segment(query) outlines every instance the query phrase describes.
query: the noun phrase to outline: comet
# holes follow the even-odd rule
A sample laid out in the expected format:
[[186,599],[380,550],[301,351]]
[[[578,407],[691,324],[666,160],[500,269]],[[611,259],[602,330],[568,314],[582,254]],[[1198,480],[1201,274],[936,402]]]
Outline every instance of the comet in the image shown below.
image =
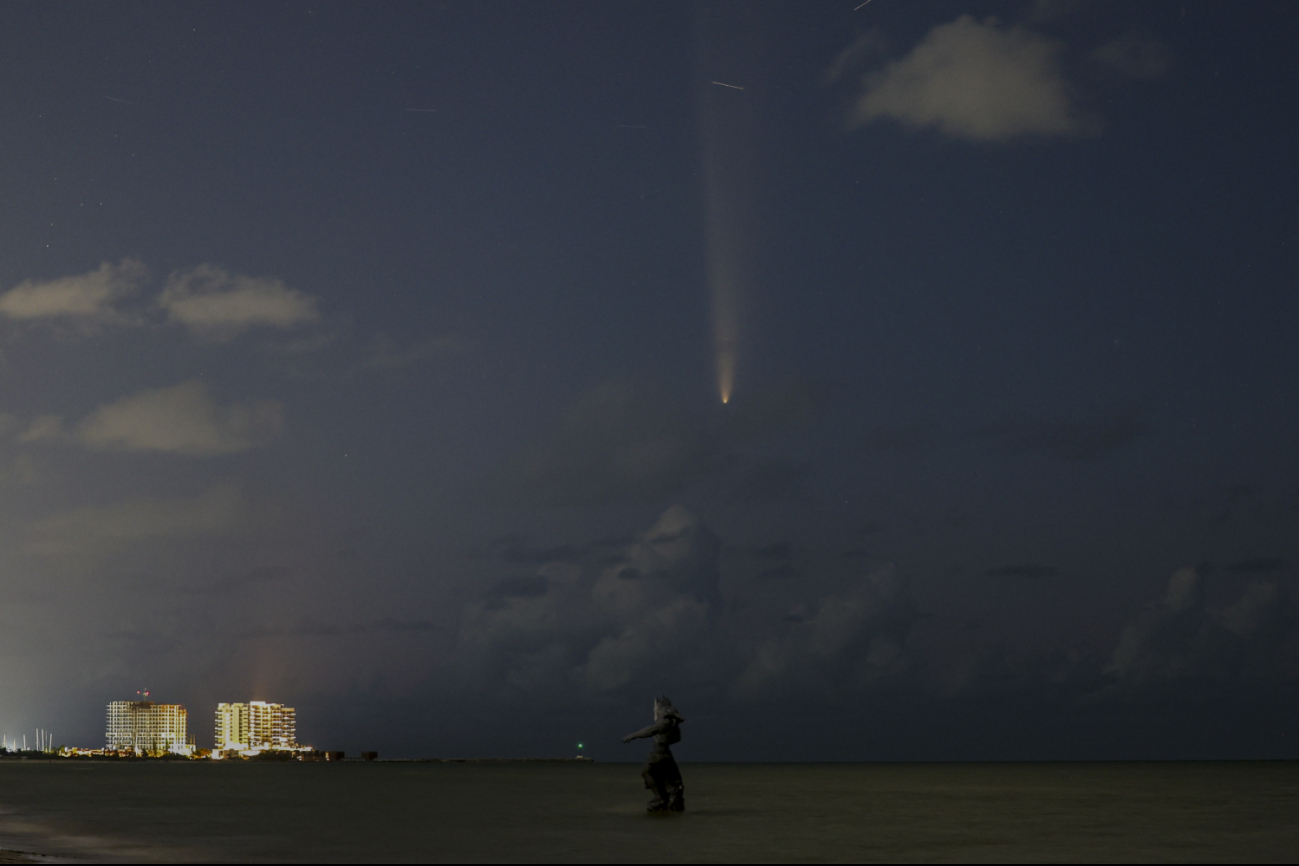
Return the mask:
[[706,148],[707,165],[706,216],[707,272],[710,294],[716,380],[720,401],[728,404],[734,390],[739,357],[739,321],[740,287],[742,282],[744,238],[735,212],[736,198],[719,149]]
[[715,384],[719,401],[724,405],[732,401],[742,369],[741,336],[744,320],[744,303],[754,279],[755,240],[753,230],[758,209],[753,201],[755,188],[754,133],[760,106],[751,99],[717,92],[714,87],[744,92],[745,86],[709,78],[708,69],[728,68],[744,81],[744,60],[737,62],[729,25],[713,34],[706,13],[708,4],[699,4],[696,34],[698,85],[697,100],[703,185],[702,194],[706,279],[709,292]]

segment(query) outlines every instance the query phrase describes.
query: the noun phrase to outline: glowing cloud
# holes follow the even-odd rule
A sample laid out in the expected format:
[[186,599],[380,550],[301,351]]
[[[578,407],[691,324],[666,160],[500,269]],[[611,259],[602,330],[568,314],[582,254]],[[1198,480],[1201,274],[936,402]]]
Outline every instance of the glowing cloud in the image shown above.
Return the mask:
[[98,450],[147,451],[202,457],[237,453],[269,444],[283,429],[283,406],[275,400],[225,406],[216,405],[200,380],[190,380],[175,386],[143,391],[99,408],[79,424],[75,438],[85,445]]
[[850,123],[857,125],[888,117],[915,128],[931,127],[951,137],[983,142],[1000,142],[1023,136],[1068,136],[1085,132],[1089,127],[1073,103],[1058,60],[1065,47],[1060,42],[1021,27],[1002,28],[992,18],[982,23],[967,15],[934,28],[908,55],[866,78],[865,90],[853,110]]
[[123,259],[119,264],[103,263],[98,270],[75,276],[65,277],[42,283],[26,281],[0,296],[0,314],[12,319],[27,320],[58,318],[71,318],[109,320],[115,317],[113,306],[117,301],[136,293],[147,278],[147,271],[143,264],[133,259]]
[[211,338],[227,338],[246,329],[256,327],[292,328],[297,325],[316,322],[320,318],[315,297],[287,287],[281,280],[268,277],[233,276],[216,266],[204,264],[185,272],[173,273],[157,301],[171,319]]

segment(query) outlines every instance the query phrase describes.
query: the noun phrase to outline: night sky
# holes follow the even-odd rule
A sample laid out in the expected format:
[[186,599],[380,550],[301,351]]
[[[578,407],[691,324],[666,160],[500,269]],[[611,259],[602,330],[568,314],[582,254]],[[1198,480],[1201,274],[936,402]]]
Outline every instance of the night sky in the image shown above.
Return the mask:
[[105,704],[142,691],[189,707],[191,732],[207,747],[217,701],[272,700],[295,706],[304,743],[391,756],[569,756],[640,760],[618,737],[649,723],[653,696],[667,692],[685,717],[681,760],[1299,758],[1299,300],[1299,7],[1292,3],[950,1],[556,2],[4,3],[0,21],[0,732],[101,747]]

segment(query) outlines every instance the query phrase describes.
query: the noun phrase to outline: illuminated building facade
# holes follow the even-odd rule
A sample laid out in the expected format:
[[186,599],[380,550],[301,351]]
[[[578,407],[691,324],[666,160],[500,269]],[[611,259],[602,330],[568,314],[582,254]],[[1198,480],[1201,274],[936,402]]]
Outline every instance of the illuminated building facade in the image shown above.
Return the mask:
[[216,712],[214,749],[221,751],[243,751],[249,749],[249,706],[243,703],[219,703]]
[[263,701],[253,701],[246,703],[219,703],[216,713],[216,731],[214,751],[221,752],[295,751],[301,748],[296,741],[296,714],[294,708]]
[[193,748],[186,735],[187,713],[183,705],[160,704],[149,701],[114,701],[107,706],[106,751],[129,752],[137,755],[192,754]]

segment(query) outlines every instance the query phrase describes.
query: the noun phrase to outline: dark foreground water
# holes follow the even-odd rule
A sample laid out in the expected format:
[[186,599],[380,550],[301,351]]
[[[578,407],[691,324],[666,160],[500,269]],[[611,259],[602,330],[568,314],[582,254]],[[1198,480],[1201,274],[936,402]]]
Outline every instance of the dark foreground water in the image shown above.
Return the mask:
[[0,847],[92,861],[610,861],[614,862],[1104,860],[1211,861],[1299,861],[1299,763],[1002,764],[683,764],[688,812],[682,815],[648,816],[637,764],[232,764],[136,764],[0,761]]

